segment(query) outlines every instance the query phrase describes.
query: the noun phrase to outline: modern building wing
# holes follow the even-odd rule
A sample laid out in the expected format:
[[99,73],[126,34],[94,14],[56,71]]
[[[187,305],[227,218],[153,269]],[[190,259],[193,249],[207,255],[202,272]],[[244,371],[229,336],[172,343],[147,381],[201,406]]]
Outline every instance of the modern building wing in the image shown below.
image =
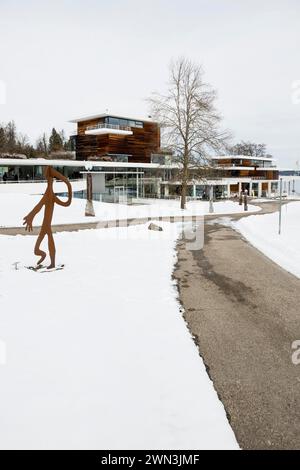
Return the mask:
[[275,192],[275,188],[277,188],[279,172],[274,159],[269,156],[258,157],[256,156],[234,155],[228,155],[226,156],[216,156],[212,157],[212,161],[220,176],[223,179],[227,181],[227,191],[229,194],[233,193],[237,193],[243,190],[247,190],[249,194],[254,196],[269,195]]
[[[168,198],[179,197],[181,189],[181,182],[178,178],[178,167],[175,163],[162,165],[158,163],[95,161],[61,160],[2,158],[0,162],[0,183],[24,181],[39,181],[43,180],[42,166],[50,165],[57,168],[72,180],[83,178],[88,170],[93,174],[94,199],[101,199],[105,201],[124,201],[124,198],[153,197],[158,198],[163,197]],[[220,165],[219,160],[226,160],[222,157],[214,158],[217,175],[206,179],[196,178],[190,180],[188,195],[193,198],[208,198],[209,188],[213,185],[215,198],[235,196],[241,191],[247,189],[251,196],[270,196],[278,192],[278,179],[271,179],[271,174],[263,175],[243,174],[244,166],[238,166],[233,163]],[[296,174],[289,176],[284,176],[285,191],[293,190],[295,180],[300,179]],[[250,172],[254,171],[252,166],[246,169]],[[237,170],[238,174],[232,173]]]
[[[43,159],[0,158],[0,182],[42,180],[43,176],[42,166],[49,165],[56,167],[71,179],[83,178],[88,170],[93,174],[94,199],[117,201],[126,197],[178,197],[181,192],[181,182],[179,176],[179,165],[168,151],[161,149],[159,124],[151,120],[128,117],[105,113],[71,120],[77,127],[72,139],[75,150],[71,160],[57,159],[53,160]],[[247,189],[250,196],[270,196],[278,193],[279,170],[274,159],[269,156],[260,157],[240,155],[212,156],[207,178],[196,170],[191,172],[188,188],[188,195],[193,198],[207,198],[212,186],[216,197],[232,197]],[[284,176],[286,188],[291,187],[298,175]]]
[[71,120],[70,122],[75,123],[77,127],[75,134],[71,137],[77,160],[111,161],[120,162],[136,162],[151,163],[153,155],[161,154],[160,145],[160,129],[158,123],[149,120],[124,117],[112,114],[98,114],[100,115],[89,116]]

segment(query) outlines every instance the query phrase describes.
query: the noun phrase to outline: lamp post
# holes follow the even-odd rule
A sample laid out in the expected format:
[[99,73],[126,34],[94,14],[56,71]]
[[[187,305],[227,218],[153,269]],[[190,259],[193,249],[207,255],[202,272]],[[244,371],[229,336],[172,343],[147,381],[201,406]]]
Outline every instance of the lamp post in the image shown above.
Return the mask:
[[278,233],[279,235],[281,234],[281,230],[282,214],[282,178],[280,178],[280,189],[279,206],[279,224]]
[[213,201],[213,185],[210,185],[209,192],[209,213],[213,213],[214,212]]
[[240,191],[239,196],[239,205],[242,205],[243,203],[243,191]]
[[248,191],[246,190],[245,189],[243,197],[244,205],[244,211],[248,211],[248,201],[247,197],[248,195]]
[[96,216],[95,215],[92,198],[93,194],[92,174],[89,172],[92,170],[93,166],[91,162],[87,162],[85,166],[86,170],[87,170],[86,179],[87,184],[86,191],[86,199],[85,216],[92,217]]

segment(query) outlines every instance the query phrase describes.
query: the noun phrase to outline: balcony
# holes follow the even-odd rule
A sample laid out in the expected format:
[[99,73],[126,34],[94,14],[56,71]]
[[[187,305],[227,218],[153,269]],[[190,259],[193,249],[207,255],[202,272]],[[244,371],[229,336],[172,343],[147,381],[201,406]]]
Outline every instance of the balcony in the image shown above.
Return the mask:
[[86,127],[85,134],[88,135],[97,135],[108,134],[127,135],[132,135],[133,133],[130,127],[126,126],[116,125],[105,123],[100,123],[95,125],[89,126]]

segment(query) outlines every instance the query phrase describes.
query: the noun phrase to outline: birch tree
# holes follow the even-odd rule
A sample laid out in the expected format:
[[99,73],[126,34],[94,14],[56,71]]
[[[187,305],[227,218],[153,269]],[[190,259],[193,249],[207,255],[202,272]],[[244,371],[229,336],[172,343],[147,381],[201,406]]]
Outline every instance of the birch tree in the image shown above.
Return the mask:
[[152,116],[160,123],[163,143],[172,150],[174,162],[178,162],[178,176],[181,187],[181,208],[185,209],[188,187],[188,183],[195,177],[199,180],[212,171],[212,167],[210,163],[210,156],[211,152],[221,151],[226,145],[230,136],[228,131],[220,129],[221,118],[215,107],[216,93],[204,80],[202,67],[186,58],[180,58],[171,64],[167,90],[165,94],[153,93],[149,100]]

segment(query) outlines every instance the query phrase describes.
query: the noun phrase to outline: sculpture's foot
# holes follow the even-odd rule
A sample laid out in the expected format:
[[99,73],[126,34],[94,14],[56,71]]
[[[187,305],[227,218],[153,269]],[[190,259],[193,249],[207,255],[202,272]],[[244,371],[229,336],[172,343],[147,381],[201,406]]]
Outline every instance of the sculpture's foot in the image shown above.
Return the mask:
[[37,265],[43,264],[41,263],[45,260],[46,256],[46,254],[45,252],[42,256],[41,254],[41,257],[37,263]]

